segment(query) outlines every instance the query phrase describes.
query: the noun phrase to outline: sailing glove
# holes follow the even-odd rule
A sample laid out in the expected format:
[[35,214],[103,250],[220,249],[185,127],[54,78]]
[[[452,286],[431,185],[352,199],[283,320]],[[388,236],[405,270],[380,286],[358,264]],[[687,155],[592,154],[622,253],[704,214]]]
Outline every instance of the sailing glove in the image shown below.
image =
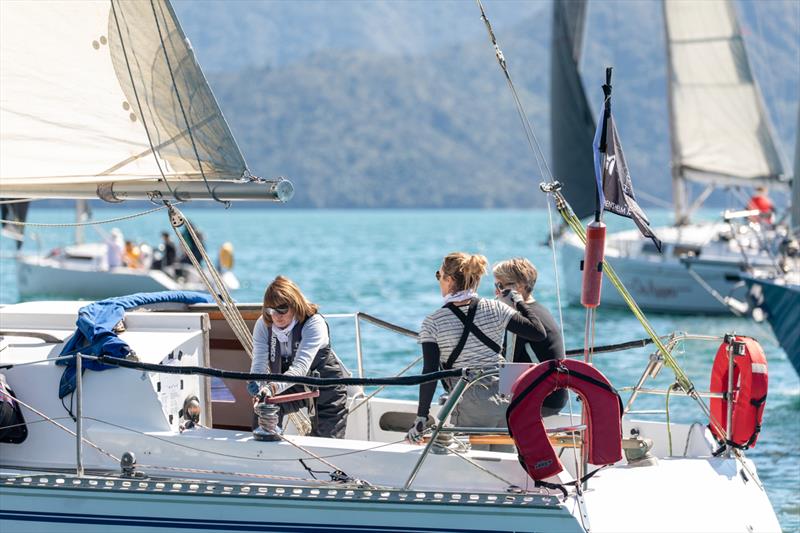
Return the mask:
[[518,303],[524,303],[524,299],[520,293],[512,289],[505,289],[501,294],[501,301],[502,301],[511,307],[516,309]]
[[247,384],[247,390],[250,395],[251,396],[257,396],[261,387],[259,383],[255,381],[248,381]]
[[418,444],[422,442],[424,431],[425,431],[428,418],[419,416],[415,420],[413,426],[407,432],[406,440],[412,443]]

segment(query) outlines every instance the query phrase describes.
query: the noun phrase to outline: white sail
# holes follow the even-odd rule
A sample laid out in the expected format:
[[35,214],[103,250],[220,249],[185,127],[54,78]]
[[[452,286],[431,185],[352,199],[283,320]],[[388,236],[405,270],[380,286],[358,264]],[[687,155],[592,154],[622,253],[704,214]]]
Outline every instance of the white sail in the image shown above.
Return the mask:
[[688,1],[666,0],[664,6],[669,62],[669,86],[673,139],[673,164],[679,177],[717,185],[771,182],[781,179],[783,164],[772,134],[772,129],[756,82],[753,77],[732,4],[725,0],[700,0]]
[[230,182],[248,175],[246,165],[170,5],[164,0],[122,2],[114,0],[96,1],[1,1],[0,10],[0,193],[43,189],[78,191],[106,183],[167,179],[173,186],[205,180]]

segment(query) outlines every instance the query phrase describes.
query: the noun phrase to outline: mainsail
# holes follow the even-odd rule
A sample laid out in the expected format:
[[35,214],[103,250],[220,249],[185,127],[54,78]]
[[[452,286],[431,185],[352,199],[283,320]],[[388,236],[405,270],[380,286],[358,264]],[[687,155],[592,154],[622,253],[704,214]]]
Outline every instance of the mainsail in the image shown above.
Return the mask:
[[568,1],[557,0],[553,6],[553,16],[551,58],[551,81],[550,92],[552,160],[555,178],[564,184],[563,193],[578,217],[583,218],[595,212],[595,201],[593,195],[585,194],[585,187],[595,173],[591,147],[595,130],[595,124],[579,72],[579,67],[584,31],[587,4],[586,0]]
[[782,179],[783,166],[757,84],[754,80],[732,3],[725,0],[667,1],[663,3],[669,61],[668,82],[671,117],[673,171],[676,179],[684,179],[718,186],[769,183]]
[[[0,196],[103,197],[110,200],[150,196],[155,189],[168,194],[177,189],[189,196],[217,197],[230,184],[250,177],[244,160],[169,3],[165,0],[125,1],[109,0],[101,1],[2,1],[0,10]],[[275,191],[260,184],[261,199],[275,199]]]

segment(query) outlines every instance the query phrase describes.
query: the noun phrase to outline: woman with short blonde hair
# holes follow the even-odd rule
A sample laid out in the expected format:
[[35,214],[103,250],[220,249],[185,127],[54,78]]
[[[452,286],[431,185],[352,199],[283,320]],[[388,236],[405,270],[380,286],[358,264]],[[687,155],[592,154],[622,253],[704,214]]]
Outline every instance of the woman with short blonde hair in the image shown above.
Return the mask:
[[[454,252],[446,256],[435,274],[445,305],[424,319],[418,341],[423,347],[423,374],[442,369],[496,366],[502,361],[501,347],[507,329],[527,338],[544,338],[544,330],[540,324],[498,301],[478,298],[477,291],[481,278],[486,272],[488,262],[483,255]],[[497,376],[490,376],[467,389],[451,415],[451,422],[457,426],[480,427],[505,427],[505,410],[508,403],[500,397]],[[412,442],[420,442],[425,428],[436,386],[435,382],[421,385],[416,419],[406,438]],[[523,297],[514,293],[521,303]]]
[[[527,310],[528,316],[535,317],[542,325],[546,334],[544,338],[536,340],[522,339],[513,334],[507,335],[506,346],[506,359],[518,363],[531,363],[565,359],[564,345],[560,328],[547,308],[533,298],[533,290],[538,276],[535,266],[526,258],[518,257],[497,263],[493,268],[496,299],[505,303],[511,307],[518,308],[506,295],[512,290],[519,292],[523,298],[522,306]],[[567,391],[561,388],[545,398],[541,412],[544,417],[556,414],[565,406],[568,399]]]
[[[328,326],[324,319],[318,312],[318,306],[310,302],[294,282],[283,276],[277,276],[265,290],[261,318],[256,321],[253,332],[253,359],[250,372],[281,374],[289,376],[301,376],[312,375],[324,378],[346,378],[346,371],[331,347]],[[321,388],[312,419],[312,436],[343,438],[345,433],[347,412],[346,408],[347,392],[345,386]],[[299,392],[303,390],[301,386],[278,383],[263,383],[251,381],[247,386],[251,395]],[[298,410],[302,405],[292,402],[280,404],[281,416]]]

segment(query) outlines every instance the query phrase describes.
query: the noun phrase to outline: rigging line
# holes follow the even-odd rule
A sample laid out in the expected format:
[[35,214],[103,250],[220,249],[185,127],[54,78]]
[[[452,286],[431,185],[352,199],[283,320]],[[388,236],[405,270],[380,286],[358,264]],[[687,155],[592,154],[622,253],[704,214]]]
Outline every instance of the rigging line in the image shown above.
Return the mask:
[[[156,11],[154,1],[150,0],[151,7],[156,25],[164,56],[181,113],[186,124],[187,130],[195,156],[201,175],[209,193],[214,200],[224,204],[225,203],[217,199],[216,195],[211,189],[205,174],[190,122],[189,121],[175,77],[166,46]],[[164,17],[163,10],[160,16]]]
[[158,154],[155,149],[151,134],[147,122],[138,92],[131,67],[125,42],[123,38],[121,29],[115,5],[116,2],[112,0],[111,3],[112,12],[119,37],[123,55],[134,95],[139,113],[154,160],[165,183],[168,189],[175,200],[179,200],[174,190],[170,184],[162,167]]
[[635,196],[644,200],[654,205],[654,206],[669,209],[673,207],[671,202],[664,200],[646,192],[638,189],[635,193]]
[[[208,289],[248,356],[252,359],[253,355],[253,346],[252,337],[241,314],[232,299],[222,279],[221,279],[191,223],[175,206],[166,202],[169,207],[169,213],[171,226],[185,253],[196,270],[201,279]],[[208,271],[212,276],[213,284],[209,279],[196,257],[176,225],[179,222],[183,222],[198,250],[208,266]]]
[[[18,398],[14,398],[14,400],[46,421],[51,423],[74,437],[78,435],[73,431],[56,421],[58,419],[62,419],[65,417],[52,418]],[[108,457],[117,462],[120,462],[120,458],[117,457],[86,438],[87,437],[81,437],[81,441],[98,451],[100,453]],[[82,417],[85,419],[88,417]]]
[[0,223],[24,226],[54,228],[63,228],[98,225],[108,224],[137,218],[167,208],[167,206],[159,206],[159,207],[133,214],[98,221],[92,220],[84,222],[62,223],[39,223],[0,219]]
[[281,433],[279,433],[281,440],[291,445],[297,449],[307,454],[312,458],[319,461],[330,468],[334,469],[334,471],[345,472],[344,469],[338,467],[334,465],[330,462],[306,448],[299,444],[298,444],[287,438],[287,436]]
[[482,466],[473,460],[468,457],[464,455],[459,451],[455,449],[451,448],[438,444],[436,444],[439,448],[451,453],[462,459],[479,470],[504,483],[509,486],[513,486],[514,484],[488,469]]
[[514,99],[518,114],[527,138],[528,143],[534,156],[541,175],[552,182],[552,175],[543,152],[536,136],[524,111],[524,108],[515,87],[509,72],[505,58],[498,44],[491,26],[480,0],[476,0],[481,13],[481,17],[484,22],[491,41],[499,64],[504,74]]
[[[363,398],[361,402],[353,407],[348,411],[348,415],[352,413],[366,403],[372,398],[384,390],[388,386],[385,385],[381,386],[371,393]],[[423,355],[420,355],[409,364],[397,373],[394,377],[398,377],[402,376],[405,372],[411,369],[423,359]]]
[[548,208],[548,219],[550,234],[550,247],[552,252],[553,260],[556,291],[560,330],[562,339],[564,339],[564,329],[562,305],[560,289],[559,271],[558,266],[554,230],[550,200],[552,198],[552,194],[548,193],[547,210]]
[[[200,448],[180,443],[170,440],[136,429],[102,419],[86,416],[82,419],[93,421],[133,433],[177,447],[212,455],[233,459],[237,459],[264,462],[292,462],[297,461],[297,458],[274,458],[254,457],[231,454]],[[373,447],[321,456],[323,458],[334,458],[366,452],[386,447],[404,442],[404,439],[382,444]]]

